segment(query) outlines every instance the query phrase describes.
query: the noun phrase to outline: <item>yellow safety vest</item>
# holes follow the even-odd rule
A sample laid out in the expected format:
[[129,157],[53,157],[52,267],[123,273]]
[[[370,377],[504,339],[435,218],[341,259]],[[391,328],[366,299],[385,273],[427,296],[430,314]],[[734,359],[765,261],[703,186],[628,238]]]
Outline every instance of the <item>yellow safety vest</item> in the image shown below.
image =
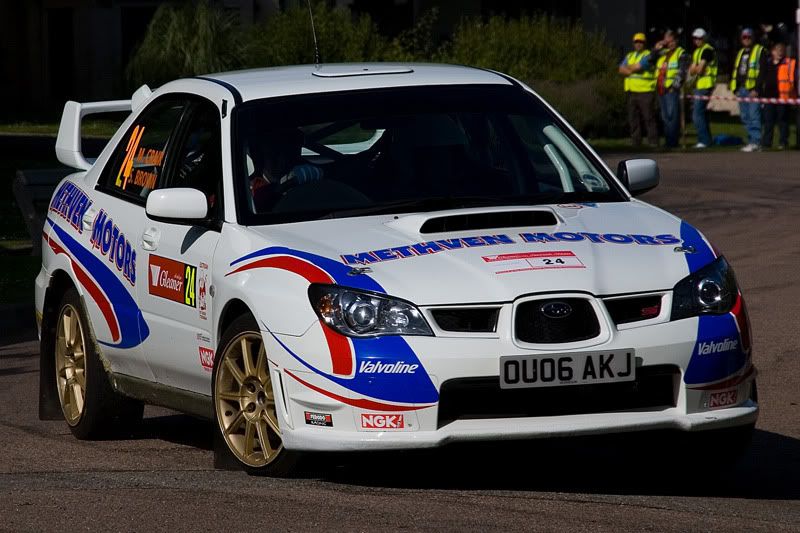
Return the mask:
[[[717,65],[716,54],[714,60],[708,64],[706,66],[704,70],[696,80],[695,89],[710,89],[715,86],[717,75]],[[694,50],[693,57],[693,65],[696,65],[700,63],[702,53],[707,49],[714,51],[713,47],[706,42],[702,46]]]
[[[751,50],[748,62],[748,68],[745,83],[745,89],[751,90],[755,87],[760,68],[760,61],[763,50],[763,46],[755,43]],[[735,62],[730,84],[730,91],[735,92],[737,88],[737,82],[739,66],[744,52],[744,48],[738,52]]]
[[664,54],[658,59],[656,66],[656,76],[663,66],[664,62],[668,60],[667,69],[664,81],[664,88],[669,89],[672,85],[680,70],[680,58],[686,52],[681,46],[672,51],[666,50]]
[[[653,69],[649,68],[626,76],[624,82],[624,88],[625,92],[643,93],[655,91],[656,83],[655,73]],[[625,61],[626,66],[637,64],[650,55],[650,50],[644,50],[638,53],[634,51],[627,54]]]

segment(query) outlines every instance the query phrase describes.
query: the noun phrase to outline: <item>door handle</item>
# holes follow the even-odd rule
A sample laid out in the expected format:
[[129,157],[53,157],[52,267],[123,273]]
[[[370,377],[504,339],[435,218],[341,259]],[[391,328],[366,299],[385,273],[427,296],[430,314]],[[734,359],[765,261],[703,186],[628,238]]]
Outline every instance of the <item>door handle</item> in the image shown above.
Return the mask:
[[152,251],[157,249],[160,238],[160,231],[156,228],[151,227],[144,232],[142,236],[142,246],[144,250]]

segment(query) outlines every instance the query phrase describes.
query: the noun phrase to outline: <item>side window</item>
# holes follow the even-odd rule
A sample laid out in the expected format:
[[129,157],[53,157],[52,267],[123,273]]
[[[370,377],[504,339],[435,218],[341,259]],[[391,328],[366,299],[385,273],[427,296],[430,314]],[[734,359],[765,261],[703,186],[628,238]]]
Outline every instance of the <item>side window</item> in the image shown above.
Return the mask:
[[103,190],[127,197],[138,203],[144,203],[149,192],[159,186],[165,163],[165,154],[171,139],[174,135],[185,106],[184,98],[167,97],[152,105],[140,115],[123,138],[105,168],[99,182]]
[[174,152],[174,170],[165,186],[170,188],[183,187],[195,188],[205,193],[207,199],[210,219],[217,219],[221,212],[222,184],[221,127],[218,108],[206,100],[194,106],[179,149]]

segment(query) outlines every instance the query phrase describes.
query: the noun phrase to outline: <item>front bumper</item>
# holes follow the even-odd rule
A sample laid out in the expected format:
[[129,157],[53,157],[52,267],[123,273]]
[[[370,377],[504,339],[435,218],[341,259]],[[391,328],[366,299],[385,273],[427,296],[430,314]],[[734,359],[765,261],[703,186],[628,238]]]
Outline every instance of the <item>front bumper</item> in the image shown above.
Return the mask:
[[[730,368],[730,372],[711,374],[703,381],[692,380],[686,370],[693,364],[736,360],[723,349],[731,345],[721,341],[739,333],[733,328],[713,332],[718,336],[703,342],[722,346],[713,354],[698,354],[698,318],[669,321],[622,328],[609,327],[596,339],[557,348],[519,345],[511,336],[510,313],[501,312],[497,333],[486,335],[446,335],[439,331],[435,337],[406,337],[405,341],[434,389],[434,397],[392,398],[387,393],[392,387],[402,389],[404,383],[414,384],[408,373],[362,376],[359,365],[353,365],[353,375],[330,379],[332,350],[326,343],[321,325],[314,325],[300,337],[262,331],[279,397],[278,407],[285,448],[299,450],[367,450],[436,447],[450,442],[545,438],[654,430],[704,431],[751,424],[758,418],[757,398],[751,397],[756,374],[748,356],[742,367],[720,364],[709,369]],[[560,352],[635,349],[638,379],[640,368],[673,368],[670,401],[598,408],[590,399],[585,410],[581,399],[574,410],[555,415],[536,406],[558,405],[563,399],[526,400],[516,404],[536,407],[523,415],[500,409],[485,416],[467,412],[451,420],[444,416],[443,384],[458,379],[499,379],[499,359],[505,355],[531,354],[544,356]],[[362,344],[361,361],[379,359],[384,355]],[[358,378],[371,380],[358,391],[350,385]],[[323,425],[309,423],[309,417],[331,421]],[[571,386],[563,386],[564,393],[572,398]],[[367,418],[373,414],[380,418],[377,422]],[[604,399],[612,389],[602,389]],[[728,327],[735,328],[733,320],[727,320]],[[490,401],[478,394],[479,401]]]
[[327,428],[301,427],[283,433],[283,442],[286,449],[309,451],[351,451],[384,450],[437,447],[453,442],[551,438],[657,430],[705,431],[740,426],[754,423],[758,415],[758,406],[752,399],[739,406],[710,412],[685,414],[678,407],[661,411],[610,413],[548,417],[465,420],[457,420],[435,431],[397,432],[369,432],[337,431]]

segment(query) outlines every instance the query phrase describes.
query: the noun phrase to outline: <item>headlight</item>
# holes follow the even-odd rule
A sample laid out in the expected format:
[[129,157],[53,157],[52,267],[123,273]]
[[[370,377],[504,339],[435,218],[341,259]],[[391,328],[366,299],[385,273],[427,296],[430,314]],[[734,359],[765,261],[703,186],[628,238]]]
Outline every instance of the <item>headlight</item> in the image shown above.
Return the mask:
[[409,302],[382,295],[331,285],[312,284],[309,288],[308,293],[312,307],[321,320],[336,331],[344,335],[354,337],[370,337],[382,335],[433,335],[432,331],[418,308]]
[[738,294],[738,288],[732,268],[722,256],[711,263],[677,283],[673,290],[673,299],[671,315],[671,319],[675,320],[705,314],[723,314],[729,312],[735,304]]

